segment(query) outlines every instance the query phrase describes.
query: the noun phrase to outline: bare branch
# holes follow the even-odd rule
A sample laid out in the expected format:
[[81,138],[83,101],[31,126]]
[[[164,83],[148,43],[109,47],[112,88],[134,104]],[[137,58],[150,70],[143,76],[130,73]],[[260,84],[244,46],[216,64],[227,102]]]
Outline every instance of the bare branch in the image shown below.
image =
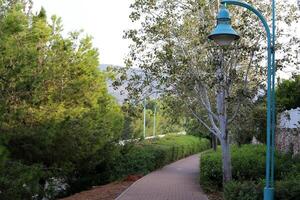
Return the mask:
[[221,133],[214,120],[215,118],[218,122],[218,119],[216,115],[212,112],[211,106],[206,92],[204,91],[205,92],[200,93],[204,95],[204,100],[201,95],[198,95],[201,101],[201,102],[208,114],[208,117],[211,125],[215,131],[221,135]]
[[181,1],[176,0],[175,3],[177,3],[177,5],[179,5],[182,9],[187,10],[187,9],[192,10],[193,10],[193,7],[190,5],[188,5],[184,3]]
[[195,118],[204,126],[213,134],[217,137],[219,138],[221,137],[221,133],[220,135],[219,131],[209,127],[199,115],[188,105],[187,106]]
[[[205,108],[210,116],[214,118],[211,120],[218,120],[218,118],[216,114],[212,112],[210,101],[209,101],[206,89],[205,88],[201,90],[199,85],[198,83],[194,89],[196,91],[197,95],[201,101],[202,104]],[[202,94],[204,96],[204,100],[202,96]],[[203,85],[201,88],[204,87]],[[214,121],[213,122],[214,124]]]
[[241,105],[241,101],[239,101],[235,111],[232,117],[228,120],[228,124],[231,124],[232,122],[236,117],[239,111]]

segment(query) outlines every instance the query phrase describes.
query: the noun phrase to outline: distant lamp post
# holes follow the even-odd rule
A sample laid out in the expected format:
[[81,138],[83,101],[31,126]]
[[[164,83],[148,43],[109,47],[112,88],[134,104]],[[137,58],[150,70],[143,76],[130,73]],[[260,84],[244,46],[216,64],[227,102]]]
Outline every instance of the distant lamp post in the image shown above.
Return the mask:
[[146,106],[147,104],[146,99],[144,99],[143,106],[144,115],[143,120],[144,121],[143,124],[143,137],[145,140],[146,134]]
[[253,12],[261,21],[265,29],[267,34],[268,54],[268,65],[267,72],[268,70],[267,87],[267,141],[266,164],[266,185],[264,191],[264,200],[274,200],[274,162],[275,140],[275,126],[276,122],[275,117],[276,117],[275,108],[275,73],[276,69],[275,62],[275,48],[274,50],[275,42],[275,0],[272,0],[272,27],[273,31],[272,34],[265,18],[259,11],[249,4],[239,0],[221,0],[222,5],[220,9],[219,13],[217,17],[217,25],[213,31],[208,37],[210,39],[215,41],[218,45],[222,46],[226,46],[230,45],[233,41],[238,40],[240,36],[235,32],[230,23],[230,17],[229,12],[226,8],[226,5],[234,5],[238,6],[243,7]]
[[153,119],[154,117],[153,122],[153,135],[155,138],[156,134],[156,120],[157,106],[155,102],[154,107],[154,115]]

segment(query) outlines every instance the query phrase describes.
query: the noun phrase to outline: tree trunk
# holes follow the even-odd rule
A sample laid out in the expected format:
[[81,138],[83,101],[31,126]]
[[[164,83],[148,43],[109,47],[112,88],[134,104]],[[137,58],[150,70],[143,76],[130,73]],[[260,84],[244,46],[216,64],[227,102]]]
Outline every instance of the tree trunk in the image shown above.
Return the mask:
[[218,150],[217,149],[217,137],[213,134],[211,134],[211,145],[214,151]]
[[217,94],[217,109],[219,117],[219,126],[221,134],[221,135],[219,139],[221,144],[222,152],[223,179],[223,183],[225,183],[231,180],[232,180],[232,174],[230,146],[228,135],[227,113],[225,96],[226,92],[224,88],[220,87]]
[[232,171],[231,160],[230,145],[228,139],[223,139],[219,142],[221,142],[222,154],[222,161],[223,179],[223,183],[225,183],[231,180],[232,180]]

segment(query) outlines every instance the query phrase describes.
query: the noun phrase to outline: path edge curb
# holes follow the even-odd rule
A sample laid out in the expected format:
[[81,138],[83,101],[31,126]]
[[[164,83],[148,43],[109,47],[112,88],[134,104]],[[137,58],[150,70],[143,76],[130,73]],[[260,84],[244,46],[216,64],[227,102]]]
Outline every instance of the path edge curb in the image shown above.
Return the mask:
[[[136,181],[132,184],[125,190],[117,197],[114,199],[117,200],[123,196],[129,189],[135,185],[140,181],[146,177],[147,175],[148,177],[148,174],[144,176]],[[151,174],[150,172],[149,174]]]

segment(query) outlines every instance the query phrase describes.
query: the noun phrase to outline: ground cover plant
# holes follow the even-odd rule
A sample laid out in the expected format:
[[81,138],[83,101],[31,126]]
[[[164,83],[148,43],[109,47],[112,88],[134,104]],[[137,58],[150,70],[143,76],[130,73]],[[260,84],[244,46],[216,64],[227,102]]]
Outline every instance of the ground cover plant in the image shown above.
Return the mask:
[[[232,163],[233,181],[225,184],[224,189],[224,196],[226,200],[244,199],[251,200],[255,200],[262,199],[262,194],[264,186],[265,168],[265,155],[266,149],[265,145],[244,145],[240,148],[233,146],[231,153],[232,155]],[[292,157],[291,155],[284,155],[276,152],[275,174],[276,184],[276,198],[281,200],[284,199],[300,199],[300,159],[296,157]],[[222,190],[222,176],[221,153],[218,148],[217,152],[208,152],[201,156],[201,161],[200,180],[201,184],[206,191],[218,191]]]

